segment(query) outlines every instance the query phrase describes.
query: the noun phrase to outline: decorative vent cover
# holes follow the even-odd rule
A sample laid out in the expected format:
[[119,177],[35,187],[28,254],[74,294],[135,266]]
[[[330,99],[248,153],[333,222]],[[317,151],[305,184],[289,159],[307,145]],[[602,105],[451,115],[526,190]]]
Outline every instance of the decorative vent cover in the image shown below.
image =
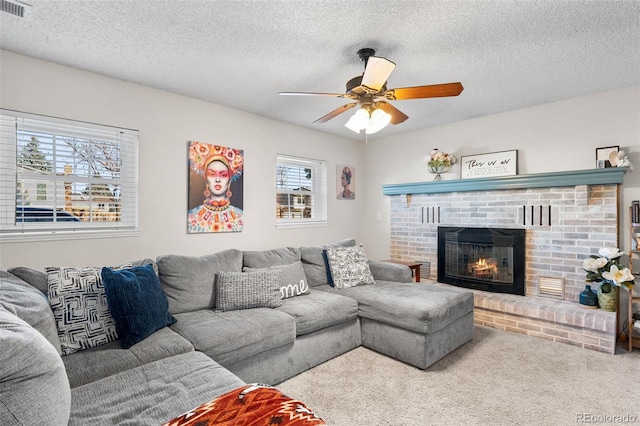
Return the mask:
[[421,272],[420,270],[421,279],[430,279],[431,270],[430,266],[431,262],[430,260],[415,260],[416,263],[420,263],[421,265]]
[[0,11],[17,17],[29,20],[31,19],[31,12],[32,6],[28,4],[15,0],[0,0]]
[[561,300],[564,299],[564,282],[563,278],[541,277],[539,279],[539,295],[543,297],[547,297]]

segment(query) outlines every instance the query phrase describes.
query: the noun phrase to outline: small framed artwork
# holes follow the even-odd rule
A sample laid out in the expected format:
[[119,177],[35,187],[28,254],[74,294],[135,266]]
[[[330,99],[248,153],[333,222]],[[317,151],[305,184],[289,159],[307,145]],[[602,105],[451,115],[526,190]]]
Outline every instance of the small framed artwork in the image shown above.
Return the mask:
[[337,189],[336,187],[337,195],[337,199],[342,200],[355,200],[355,168],[351,166],[342,165],[338,165],[336,168],[337,173],[336,175]]
[[601,168],[608,168],[613,167],[611,163],[610,159],[612,155],[617,156],[619,150],[619,146],[611,146],[605,147],[596,148],[596,168],[600,169]]

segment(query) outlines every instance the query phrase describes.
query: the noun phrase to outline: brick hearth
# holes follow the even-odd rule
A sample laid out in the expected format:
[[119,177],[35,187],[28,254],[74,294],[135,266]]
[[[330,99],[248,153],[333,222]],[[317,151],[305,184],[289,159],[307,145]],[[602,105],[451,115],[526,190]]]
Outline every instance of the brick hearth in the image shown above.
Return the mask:
[[[588,310],[578,304],[579,294],[585,288],[585,274],[581,267],[584,259],[604,246],[618,246],[618,185],[606,184],[461,192],[427,193],[391,196],[391,254],[393,258],[408,260],[428,260],[431,266],[429,279],[437,278],[437,226],[497,227],[526,229],[525,297],[475,291],[475,319],[476,323],[610,353],[615,351],[616,315],[602,310]],[[561,301],[540,295],[539,280],[544,277],[564,279],[564,293]]]

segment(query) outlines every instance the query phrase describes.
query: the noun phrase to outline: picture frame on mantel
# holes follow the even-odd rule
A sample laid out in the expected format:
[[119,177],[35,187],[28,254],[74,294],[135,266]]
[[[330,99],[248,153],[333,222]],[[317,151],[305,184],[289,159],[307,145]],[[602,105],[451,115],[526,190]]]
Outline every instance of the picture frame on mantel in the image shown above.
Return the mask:
[[517,165],[517,158],[518,150],[505,151],[465,156],[461,156],[460,166],[461,168],[461,179],[483,178],[501,176],[512,176],[517,175],[518,170]]
[[613,153],[617,154],[619,151],[619,146],[610,146],[604,147],[596,148],[596,168],[598,169],[605,168],[609,168],[613,167],[610,161],[610,155]]

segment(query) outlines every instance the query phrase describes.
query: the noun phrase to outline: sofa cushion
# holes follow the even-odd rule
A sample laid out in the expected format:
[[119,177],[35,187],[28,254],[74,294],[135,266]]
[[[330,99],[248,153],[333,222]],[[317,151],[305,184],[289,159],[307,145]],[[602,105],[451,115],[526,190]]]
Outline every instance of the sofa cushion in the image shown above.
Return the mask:
[[360,245],[355,247],[327,247],[326,253],[333,282],[333,286],[338,289],[376,283],[375,282],[369,268],[368,261],[363,248]]
[[[280,265],[272,266],[268,269],[280,270],[280,288],[281,298],[284,299],[305,294],[309,294],[310,290],[308,284],[301,261],[297,261],[289,265]],[[260,270],[254,268],[244,267],[243,272],[252,272]]]
[[168,301],[162,289],[158,278],[151,264],[118,271],[110,268],[103,268],[101,272],[110,311],[116,323],[116,328],[122,348],[126,349],[143,340],[158,329],[174,324],[176,320],[168,311]]
[[152,362],[72,389],[71,417],[68,425],[116,425],[157,426],[195,407],[244,384],[242,380],[200,352],[191,352]]
[[324,253],[327,247],[349,247],[357,245],[355,239],[345,239],[340,241],[325,245],[313,246],[306,246],[300,247],[301,258],[306,276],[311,287],[323,285],[327,285],[330,281],[328,274],[327,264]]
[[299,248],[288,247],[282,248],[260,251],[243,251],[243,265],[250,268],[266,268],[277,265],[287,265],[301,260],[301,253]]
[[0,424],[4,426],[19,425],[66,425],[69,418],[71,399],[69,383],[60,357],[55,348],[37,331],[28,324],[10,312],[0,307]]
[[222,312],[216,312],[208,310],[176,314],[177,323],[170,327],[191,342],[197,351],[203,352],[222,365],[228,365],[274,348],[293,343],[296,335],[294,317],[274,309],[258,308],[253,309]]
[[122,349],[120,342],[116,340],[109,343],[78,352],[62,357],[66,369],[70,384],[72,388],[83,385],[126,370],[158,360],[194,351],[193,345],[183,337],[169,328],[165,327],[155,332],[140,342],[127,349]]
[[53,313],[46,297],[39,290],[10,273],[4,270],[0,270],[0,306],[17,316],[40,332],[54,347],[58,353],[61,353],[61,348],[55,321]]
[[242,272],[242,251],[234,249],[230,249],[213,254],[200,257],[196,257],[177,255],[166,255],[157,257],[158,274],[165,293],[169,302],[169,310],[172,314],[214,308],[215,304],[215,274],[220,271],[231,272]]
[[[118,339],[115,322],[109,310],[103,283],[100,273],[101,268],[93,267],[64,267],[50,266],[45,268],[49,287],[48,294],[49,302],[55,318],[61,345],[62,354],[66,355],[106,343]],[[122,265],[122,269],[131,265]]]
[[338,324],[356,319],[358,312],[358,304],[355,299],[338,294],[312,290],[309,294],[304,297],[296,297],[284,300],[282,306],[276,309],[290,315],[295,319],[296,327],[296,335],[299,336],[307,334]]
[[193,409],[166,423],[162,426],[212,425],[221,426],[252,425],[309,426],[319,426],[327,424],[301,401],[293,400],[274,387],[260,384],[249,384],[233,390]]
[[216,311],[222,312],[226,311],[256,308],[274,308],[281,305],[280,286],[280,270],[261,269],[253,272],[220,272],[216,274]]
[[375,261],[369,260],[369,267],[374,280],[398,282],[413,282],[413,277],[411,269],[406,265],[381,261]]
[[367,318],[424,334],[432,333],[447,326],[456,320],[473,311],[474,305],[473,293],[467,290],[436,285],[422,285],[414,283],[400,283],[384,281],[377,281],[375,286],[359,286],[337,290],[327,286],[318,289],[320,290],[340,294],[356,299],[358,303],[359,317]]
[[29,267],[24,267],[20,266],[18,267],[10,268],[8,271],[42,292],[46,296],[48,293],[48,288],[47,275],[45,272],[34,269]]
[[[36,288],[46,295],[48,295],[48,290],[47,273],[29,267],[17,266],[9,269],[9,272]],[[156,262],[152,259],[147,258],[124,263],[133,267],[137,266],[152,265],[156,273],[158,272]]]

